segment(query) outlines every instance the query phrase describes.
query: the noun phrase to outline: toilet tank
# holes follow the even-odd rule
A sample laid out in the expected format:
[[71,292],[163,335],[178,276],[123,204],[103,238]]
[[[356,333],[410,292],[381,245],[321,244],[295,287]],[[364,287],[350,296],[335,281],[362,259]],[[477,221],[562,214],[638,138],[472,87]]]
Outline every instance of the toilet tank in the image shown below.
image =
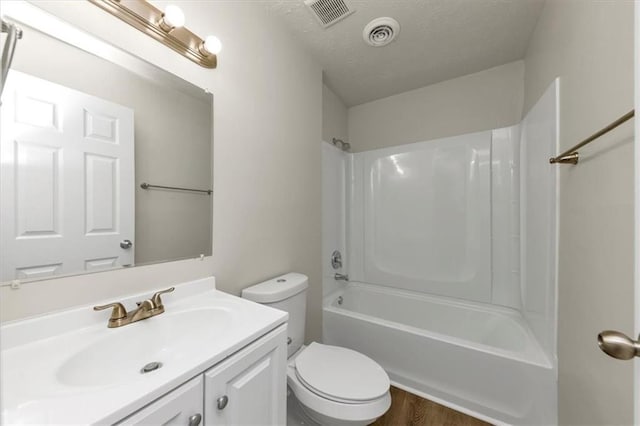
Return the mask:
[[287,328],[288,338],[288,357],[294,353],[301,347],[304,342],[305,334],[306,310],[306,291],[308,287],[308,277],[302,274],[296,273],[289,273],[245,288],[242,292],[242,297],[268,306],[277,309],[285,311],[289,314]]

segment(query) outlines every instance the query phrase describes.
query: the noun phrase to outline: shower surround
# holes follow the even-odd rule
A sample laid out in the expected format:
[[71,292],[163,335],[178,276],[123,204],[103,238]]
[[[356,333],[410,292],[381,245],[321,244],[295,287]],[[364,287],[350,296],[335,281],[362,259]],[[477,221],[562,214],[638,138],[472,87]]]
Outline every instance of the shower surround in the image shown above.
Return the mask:
[[328,146],[323,149],[323,176],[324,255],[337,248],[345,253],[345,264],[339,272],[348,272],[351,282],[342,285],[331,280],[332,271],[325,261],[323,340],[327,343],[349,347],[369,355],[385,368],[396,386],[494,423],[517,424],[557,424],[556,292],[557,208],[557,169],[547,162],[557,151],[557,120],[558,84],[557,80],[518,126],[351,154],[340,153]]

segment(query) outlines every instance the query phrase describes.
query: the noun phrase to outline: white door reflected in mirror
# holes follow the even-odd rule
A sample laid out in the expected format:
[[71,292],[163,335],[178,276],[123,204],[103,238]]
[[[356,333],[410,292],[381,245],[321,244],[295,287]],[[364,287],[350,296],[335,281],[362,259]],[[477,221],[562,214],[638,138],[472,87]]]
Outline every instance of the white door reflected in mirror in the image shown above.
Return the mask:
[[[41,278],[81,271],[93,271],[134,264],[134,250],[127,250],[134,244],[130,240],[134,234],[134,113],[131,109],[12,69],[8,77],[2,110],[1,144],[3,163],[0,189],[3,218],[3,225],[0,250],[3,254],[0,281]],[[121,245],[122,240],[130,242],[128,248]]]

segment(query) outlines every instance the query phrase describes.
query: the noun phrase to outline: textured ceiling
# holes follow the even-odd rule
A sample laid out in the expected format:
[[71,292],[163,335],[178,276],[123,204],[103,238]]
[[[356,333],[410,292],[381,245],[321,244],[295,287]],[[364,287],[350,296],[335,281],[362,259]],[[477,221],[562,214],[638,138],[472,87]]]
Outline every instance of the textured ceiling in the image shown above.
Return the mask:
[[[345,0],[356,12],[329,28],[323,29],[302,0],[268,1],[268,7],[312,53],[323,66],[325,83],[338,94],[348,107],[482,70],[523,58],[531,34],[544,4],[543,0]],[[399,21],[401,28],[399,36],[389,46],[376,48],[366,45],[362,37],[362,29],[372,18],[389,15]]]

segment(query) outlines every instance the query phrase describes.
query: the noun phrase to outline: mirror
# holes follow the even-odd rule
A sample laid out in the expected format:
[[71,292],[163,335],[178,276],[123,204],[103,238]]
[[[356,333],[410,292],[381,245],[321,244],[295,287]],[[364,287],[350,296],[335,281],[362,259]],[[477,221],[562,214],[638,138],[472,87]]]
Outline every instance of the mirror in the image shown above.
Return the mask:
[[212,96],[202,89],[79,30],[31,5],[26,12],[5,10],[6,18],[18,24],[24,32],[18,43],[2,97],[1,115],[0,244],[0,281],[41,279],[209,255],[212,250]]

